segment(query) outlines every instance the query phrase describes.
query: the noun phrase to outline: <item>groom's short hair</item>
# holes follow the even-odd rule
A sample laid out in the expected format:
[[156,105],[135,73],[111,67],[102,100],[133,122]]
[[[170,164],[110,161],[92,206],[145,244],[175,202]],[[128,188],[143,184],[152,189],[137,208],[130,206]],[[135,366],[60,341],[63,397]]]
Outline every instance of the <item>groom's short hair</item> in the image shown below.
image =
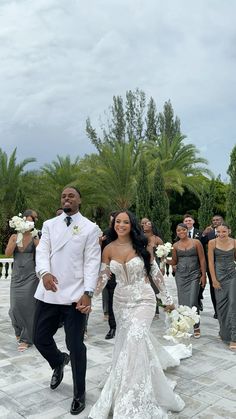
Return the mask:
[[79,194],[80,198],[82,197],[81,194],[80,190],[78,190],[80,189],[74,186],[66,186],[63,188],[63,192],[65,189],[69,189],[67,188],[73,189]]

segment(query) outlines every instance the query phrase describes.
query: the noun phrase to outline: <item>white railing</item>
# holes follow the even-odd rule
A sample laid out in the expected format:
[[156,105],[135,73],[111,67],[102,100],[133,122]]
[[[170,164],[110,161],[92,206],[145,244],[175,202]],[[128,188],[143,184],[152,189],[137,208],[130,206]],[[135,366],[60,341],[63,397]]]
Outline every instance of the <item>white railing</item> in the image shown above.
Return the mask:
[[[0,258],[0,280],[9,280],[11,279],[12,269],[13,262],[13,258]],[[8,264],[8,266],[5,265]]]

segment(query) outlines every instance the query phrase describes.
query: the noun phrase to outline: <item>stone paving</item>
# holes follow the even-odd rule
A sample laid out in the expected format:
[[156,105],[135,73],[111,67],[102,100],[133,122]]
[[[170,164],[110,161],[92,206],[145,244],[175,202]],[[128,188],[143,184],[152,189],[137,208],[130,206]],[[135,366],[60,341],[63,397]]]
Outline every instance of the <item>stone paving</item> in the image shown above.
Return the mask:
[[[34,419],[47,418],[45,419],[57,418],[64,419],[73,417],[69,413],[72,397],[72,383],[70,366],[66,366],[64,378],[60,386],[54,391],[50,390],[49,386],[51,371],[46,362],[33,347],[23,353],[19,353],[8,315],[9,299],[9,281],[3,279],[0,284],[0,418],[11,419],[29,418]],[[176,390],[184,400],[187,407],[179,414],[170,413],[170,418],[189,419],[189,418],[204,419],[236,418],[236,353],[231,352],[228,348],[218,337],[218,321],[212,318],[213,312],[209,296],[208,287],[205,291],[204,308],[201,317],[201,329],[202,335],[200,339],[192,339],[193,347],[193,357],[182,361],[180,366],[169,370],[167,375],[178,382]],[[103,338],[108,330],[107,322],[103,318],[101,299],[99,297],[94,303],[94,308],[89,320],[87,347],[88,359],[87,382],[87,403],[86,408],[77,418],[84,419],[88,417],[88,412],[100,393],[98,385],[110,363],[114,341],[107,341]],[[165,328],[164,313],[161,313],[160,318],[153,321],[152,332],[163,342],[162,336]],[[60,348],[65,351],[64,332],[62,328],[57,331],[56,339]],[[172,294],[176,295],[174,279],[170,276],[167,280],[167,284]]]

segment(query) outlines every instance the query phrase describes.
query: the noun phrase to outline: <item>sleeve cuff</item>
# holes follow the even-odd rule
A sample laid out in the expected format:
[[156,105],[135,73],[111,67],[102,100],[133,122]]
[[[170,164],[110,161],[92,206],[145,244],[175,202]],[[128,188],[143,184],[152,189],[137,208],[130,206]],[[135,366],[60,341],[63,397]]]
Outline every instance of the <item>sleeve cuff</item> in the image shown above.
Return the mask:
[[38,274],[40,279],[43,279],[44,276],[50,272],[47,271],[39,271]]
[[94,288],[89,287],[85,287],[84,291],[93,292],[94,292]]

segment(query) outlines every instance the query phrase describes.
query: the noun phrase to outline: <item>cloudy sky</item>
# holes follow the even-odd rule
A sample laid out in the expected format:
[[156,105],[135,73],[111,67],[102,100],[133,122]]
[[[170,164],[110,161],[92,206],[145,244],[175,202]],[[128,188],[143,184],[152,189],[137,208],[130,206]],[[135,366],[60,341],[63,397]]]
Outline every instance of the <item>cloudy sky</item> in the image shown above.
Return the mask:
[[230,0],[86,0],[0,0],[0,147],[9,154],[16,146],[18,161],[28,157],[36,157],[38,167],[55,159],[57,155],[82,156],[95,150],[85,135],[85,121],[89,115],[94,126],[99,126],[99,119],[111,104],[113,95],[124,95],[127,90],[143,89],[148,97],[153,96],[160,112],[165,101],[170,99],[176,115],[180,118],[182,130],[187,136],[189,142],[194,143],[200,151],[202,156],[208,159],[210,169],[225,180],[230,153],[236,142],[235,124],[236,94],[236,17],[236,0]]

